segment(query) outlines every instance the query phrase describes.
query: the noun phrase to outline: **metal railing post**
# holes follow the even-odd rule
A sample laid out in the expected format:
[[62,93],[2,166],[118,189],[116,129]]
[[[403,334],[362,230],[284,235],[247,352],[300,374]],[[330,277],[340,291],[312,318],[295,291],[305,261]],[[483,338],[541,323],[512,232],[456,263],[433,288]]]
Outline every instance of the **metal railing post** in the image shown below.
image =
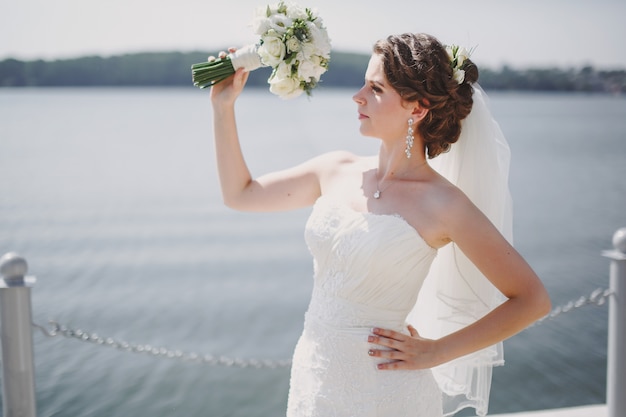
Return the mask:
[[612,242],[615,250],[603,252],[603,256],[611,259],[610,272],[610,287],[612,294],[609,304],[607,361],[607,401],[608,417],[623,417],[626,409],[626,281],[626,228],[621,228],[615,232]]
[[8,253],[0,258],[0,313],[2,360],[2,373],[3,415],[7,417],[36,417],[36,408],[34,374],[34,361],[32,335],[32,317],[30,289],[34,284],[35,278],[26,276],[27,266],[25,259],[14,253]]

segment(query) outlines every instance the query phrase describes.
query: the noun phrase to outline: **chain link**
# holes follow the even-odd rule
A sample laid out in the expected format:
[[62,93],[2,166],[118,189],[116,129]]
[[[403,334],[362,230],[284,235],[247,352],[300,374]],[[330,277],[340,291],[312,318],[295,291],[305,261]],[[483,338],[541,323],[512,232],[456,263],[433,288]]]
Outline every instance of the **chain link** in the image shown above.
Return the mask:
[[[216,366],[264,369],[274,369],[292,366],[290,360],[244,359],[221,356],[217,357],[210,354],[187,353],[180,350],[175,350],[147,345],[134,344],[123,341],[119,341],[109,337],[105,338],[95,333],[91,333],[78,329],[72,329],[51,320],[49,328],[32,322],[33,327],[39,329],[45,336],[50,337],[62,336],[109,347],[123,351],[149,355],[165,358]],[[552,310],[552,312],[542,318],[529,327],[535,326],[584,306],[589,305],[602,306],[613,293],[610,289],[597,288],[588,296],[582,296],[578,299],[567,303]]]
[[532,324],[529,328],[544,323],[545,321],[553,319],[565,313],[567,313],[584,306],[591,305],[602,306],[613,293],[612,289],[606,289],[598,288],[592,292],[589,296],[582,296],[577,300],[568,302],[564,305],[555,308],[547,315]]
[[220,366],[246,368],[254,368],[258,369],[265,368],[273,369],[291,366],[291,360],[244,359],[240,358],[233,358],[222,356],[217,357],[210,354],[187,353],[180,350],[175,350],[148,345],[134,344],[123,341],[119,341],[109,337],[105,338],[95,333],[91,333],[78,329],[69,328],[54,321],[49,321],[50,328],[34,323],[31,324],[41,331],[45,336],[50,337],[62,336],[68,338],[74,338],[82,341],[110,347],[124,351],[171,359],[175,359],[187,362],[192,362],[214,366]]

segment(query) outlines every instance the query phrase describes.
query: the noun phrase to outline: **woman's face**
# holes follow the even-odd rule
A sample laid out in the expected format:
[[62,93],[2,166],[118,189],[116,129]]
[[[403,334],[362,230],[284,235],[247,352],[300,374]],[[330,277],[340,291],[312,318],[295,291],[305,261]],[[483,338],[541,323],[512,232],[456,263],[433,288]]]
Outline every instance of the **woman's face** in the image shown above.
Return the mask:
[[408,126],[407,122],[411,115],[411,110],[409,106],[405,106],[403,101],[397,91],[389,84],[384,73],[382,57],[377,54],[373,54],[369,62],[365,77],[365,85],[352,97],[358,106],[359,119],[361,123],[360,131],[363,135],[387,140],[400,139],[404,140]]

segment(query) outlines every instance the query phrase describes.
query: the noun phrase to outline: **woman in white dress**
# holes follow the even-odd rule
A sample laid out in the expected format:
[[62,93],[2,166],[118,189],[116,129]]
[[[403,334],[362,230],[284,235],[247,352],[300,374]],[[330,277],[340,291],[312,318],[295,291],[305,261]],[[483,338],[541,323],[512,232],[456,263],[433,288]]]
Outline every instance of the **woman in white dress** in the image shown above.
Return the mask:
[[[450,415],[462,407],[473,406],[481,416],[486,413],[492,366],[502,363],[501,342],[549,312],[550,300],[540,280],[510,243],[508,194],[506,144],[486,110],[483,93],[477,85],[478,70],[466,56],[451,56],[434,37],[424,34],[403,34],[377,42],[365,75],[365,84],[354,96],[362,135],[381,139],[380,152],[375,157],[363,157],[340,151],[320,155],[295,167],[253,178],[247,168],[239,143],[235,118],[235,102],[247,81],[247,73],[240,69],[232,77],[212,87],[213,121],[218,168],[224,203],[234,209],[248,211],[275,211],[314,206],[304,234],[314,260],[314,288],[301,337],[294,353],[287,416],[292,417],[346,417],[350,416],[435,417]],[[428,322],[441,322],[435,326],[420,326]],[[441,158],[444,163],[437,169],[433,166]],[[454,154],[457,145],[464,155]],[[472,111],[473,102],[481,105]]]

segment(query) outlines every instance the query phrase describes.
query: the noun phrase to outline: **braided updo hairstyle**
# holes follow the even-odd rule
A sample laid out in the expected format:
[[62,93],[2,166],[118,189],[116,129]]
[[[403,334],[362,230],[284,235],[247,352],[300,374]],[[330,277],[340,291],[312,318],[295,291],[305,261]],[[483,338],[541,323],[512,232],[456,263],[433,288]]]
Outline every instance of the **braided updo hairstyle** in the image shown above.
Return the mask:
[[469,115],[473,104],[473,89],[472,84],[478,80],[478,68],[469,58],[464,62],[462,68],[465,72],[465,79],[459,84],[453,77],[453,70],[446,48],[432,35],[407,33],[400,35],[393,35],[374,44],[373,52],[383,57],[384,72],[388,81],[404,100],[411,102],[418,102],[423,107],[429,110],[426,116],[417,127],[424,141],[428,157],[433,158],[440,154],[449,150],[452,144],[458,140],[461,130],[461,121]]

